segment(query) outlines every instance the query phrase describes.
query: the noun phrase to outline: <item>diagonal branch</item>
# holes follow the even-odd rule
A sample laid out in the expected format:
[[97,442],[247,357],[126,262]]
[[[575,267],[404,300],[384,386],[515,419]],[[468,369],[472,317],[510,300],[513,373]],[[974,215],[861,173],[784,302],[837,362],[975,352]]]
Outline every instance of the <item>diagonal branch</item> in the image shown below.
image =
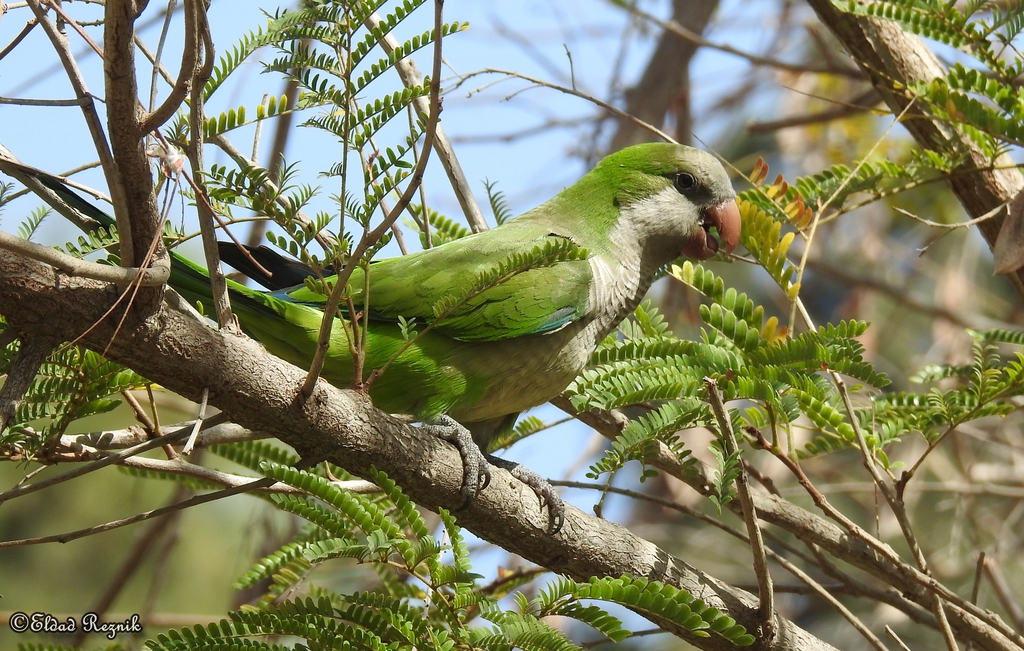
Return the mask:
[[[892,549],[877,540],[869,545],[862,530],[857,536],[830,521],[776,495],[753,489],[751,497],[759,518],[790,533],[812,549],[819,550],[858,568],[899,591],[903,599],[925,607],[931,612],[933,595],[939,595],[948,600],[945,614],[949,617],[951,626],[962,638],[973,642],[980,648],[1018,651],[1024,647],[1024,638],[993,613],[982,609],[955,594],[936,580],[901,560]],[[702,464],[685,464],[663,443],[657,441],[645,459],[646,463],[681,480],[700,494],[709,495],[713,493],[709,469]],[[551,403],[589,425],[605,437],[614,440],[624,427],[620,419],[593,411],[578,413],[566,398],[559,397]],[[934,616],[928,619],[921,610],[909,605],[902,609],[916,621],[938,628]],[[739,505],[734,500],[728,507],[738,512]],[[900,604],[885,600],[893,605]]]

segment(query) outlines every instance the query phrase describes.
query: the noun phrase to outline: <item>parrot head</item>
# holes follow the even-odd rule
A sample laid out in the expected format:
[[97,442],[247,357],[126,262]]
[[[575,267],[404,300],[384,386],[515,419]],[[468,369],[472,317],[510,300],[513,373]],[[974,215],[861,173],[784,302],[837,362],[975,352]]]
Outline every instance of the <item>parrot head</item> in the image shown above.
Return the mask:
[[731,182],[722,164],[711,154],[691,147],[662,143],[647,143],[629,147],[607,157],[599,163],[595,170],[614,190],[614,200],[628,229],[646,248],[660,250],[670,259],[681,255],[698,259],[708,259],[723,249],[727,254],[735,248],[740,238],[741,220]]

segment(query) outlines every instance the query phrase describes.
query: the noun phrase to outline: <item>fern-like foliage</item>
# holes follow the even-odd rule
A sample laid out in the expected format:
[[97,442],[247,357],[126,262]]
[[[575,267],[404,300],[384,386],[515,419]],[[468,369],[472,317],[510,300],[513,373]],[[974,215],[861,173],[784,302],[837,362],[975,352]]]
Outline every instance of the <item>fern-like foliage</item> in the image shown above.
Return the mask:
[[[336,1],[305,3],[295,10],[280,10],[269,17],[266,25],[247,34],[221,56],[203,91],[208,101],[258,48],[272,48],[276,54],[264,66],[264,72],[283,75],[298,83],[298,94],[290,106],[284,97],[271,97],[257,107],[236,106],[210,117],[204,126],[206,139],[215,138],[253,122],[295,111],[305,115],[303,126],[321,130],[337,146],[337,162],[321,174],[340,179],[342,192],[332,199],[336,209],[320,212],[312,218],[303,212],[319,189],[309,185],[291,185],[295,169],[287,166],[277,178],[271,178],[263,168],[213,166],[206,175],[215,209],[226,214],[237,205],[279,225],[285,234],[270,234],[271,243],[310,265],[316,272],[328,267],[341,269],[358,234],[349,234],[348,225],[354,222],[362,233],[408,181],[418,155],[416,144],[425,131],[425,116],[421,114],[430,90],[429,80],[400,89],[385,88],[400,61],[430,46],[437,39],[455,34],[468,26],[461,22],[445,23],[436,35],[432,29],[401,40],[393,37],[426,0],[403,0],[397,3]],[[181,114],[165,135],[180,147],[189,141],[187,118]],[[416,220],[421,234],[432,228],[429,220]],[[396,118],[409,112],[407,127],[395,126]],[[357,171],[362,171],[362,189],[354,188]],[[382,137],[397,143],[386,146],[377,144]],[[444,232],[431,239],[444,242]],[[320,250],[309,248],[315,238]],[[373,242],[368,257],[381,242]]]
[[846,4],[846,11],[893,21],[908,31],[943,43],[969,56],[970,60],[954,64],[945,76],[928,83],[911,84],[907,89],[935,115],[941,119],[955,120],[969,137],[993,158],[1005,150],[1006,145],[1024,143],[1024,131],[1021,127],[1024,111],[1016,80],[1024,70],[1024,61],[1018,56],[1005,56],[1006,52],[1019,49],[1024,17],[1018,7],[1004,8],[984,2],[953,3],[911,2],[904,0],[863,0]]
[[484,183],[490,206],[496,223],[500,225],[504,223],[513,217],[506,197],[503,191],[497,189],[496,183],[485,180]]
[[[266,595],[254,606],[247,606],[219,622],[169,631],[146,642],[151,651],[230,648],[260,650],[315,648],[412,648],[435,649],[473,648],[499,651],[516,648],[576,650],[581,648],[543,620],[550,616],[570,617],[590,626],[610,640],[619,641],[631,636],[620,620],[604,611],[600,602],[625,605],[643,616],[684,628],[700,636],[717,635],[739,646],[749,645],[753,638],[732,620],[686,592],[663,584],[625,576],[580,582],[557,576],[531,601],[520,593],[513,594],[519,612],[499,608],[494,587],[479,584],[480,576],[472,571],[468,547],[450,513],[439,510],[448,543],[441,544],[430,532],[422,515],[393,481],[378,471],[369,477],[383,491],[375,496],[349,494],[320,473],[297,470],[268,461],[261,465],[266,474],[304,491],[306,496],[275,496],[277,505],[309,522],[295,539],[261,560],[237,582],[236,587],[249,587],[271,579]],[[358,563],[372,566],[380,580],[373,590],[342,594],[310,584],[309,579],[320,566]],[[287,635],[301,640],[294,646],[274,645],[264,640]],[[491,624],[479,625],[477,617]]]
[[[32,211],[32,213],[18,226],[18,236],[25,240],[31,240],[43,221],[52,211],[47,208],[40,207]],[[0,201],[2,201],[3,189],[11,185],[4,185],[0,187]]]
[[[428,209],[426,222],[423,218],[423,207],[417,204],[411,207],[416,218],[415,223],[419,229],[421,245],[425,248],[432,246],[436,246],[468,236],[472,233],[468,228],[458,222],[454,221],[432,209]],[[430,234],[429,242],[426,233],[429,228]]]

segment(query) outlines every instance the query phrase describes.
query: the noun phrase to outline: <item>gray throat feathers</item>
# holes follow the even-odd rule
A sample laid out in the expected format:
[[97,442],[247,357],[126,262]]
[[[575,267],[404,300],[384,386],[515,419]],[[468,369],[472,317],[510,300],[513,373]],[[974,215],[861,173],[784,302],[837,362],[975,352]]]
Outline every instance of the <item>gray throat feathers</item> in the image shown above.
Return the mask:
[[643,224],[647,215],[655,214],[665,209],[657,195],[649,202],[643,202],[632,209],[642,214],[623,218],[609,236],[613,253],[592,258],[590,262],[595,281],[590,295],[591,305],[602,306],[595,312],[596,342],[600,341],[631,313],[644,298],[652,283],[658,268],[675,257],[671,249],[664,253],[646,250],[638,226]]

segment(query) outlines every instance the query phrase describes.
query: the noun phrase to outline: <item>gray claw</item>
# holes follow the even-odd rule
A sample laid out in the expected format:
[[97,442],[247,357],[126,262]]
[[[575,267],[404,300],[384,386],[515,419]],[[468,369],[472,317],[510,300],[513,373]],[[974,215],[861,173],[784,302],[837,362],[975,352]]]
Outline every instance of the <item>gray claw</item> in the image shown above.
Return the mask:
[[531,488],[539,497],[542,507],[546,505],[550,518],[549,533],[556,534],[560,531],[564,523],[564,503],[548,482],[534,472],[520,464],[493,456],[484,454],[474,440],[468,429],[447,415],[441,415],[432,422],[423,424],[420,428],[428,433],[453,444],[459,452],[463,462],[463,479],[460,491],[464,499],[463,503],[459,508],[465,508],[483,490],[490,484],[491,478],[488,462],[509,471],[514,477]]
[[441,415],[432,422],[422,425],[422,429],[430,434],[453,444],[458,451],[463,462],[463,479],[460,492],[465,500],[459,508],[465,508],[476,496],[480,492],[490,484],[491,476],[486,457],[474,441],[470,432],[462,425],[447,415]]
[[505,469],[514,477],[531,488],[538,497],[542,507],[546,506],[550,517],[548,532],[553,535],[558,533],[564,524],[565,514],[564,504],[560,497],[549,482],[527,467],[517,463],[491,455],[487,455],[488,461],[498,467]]

